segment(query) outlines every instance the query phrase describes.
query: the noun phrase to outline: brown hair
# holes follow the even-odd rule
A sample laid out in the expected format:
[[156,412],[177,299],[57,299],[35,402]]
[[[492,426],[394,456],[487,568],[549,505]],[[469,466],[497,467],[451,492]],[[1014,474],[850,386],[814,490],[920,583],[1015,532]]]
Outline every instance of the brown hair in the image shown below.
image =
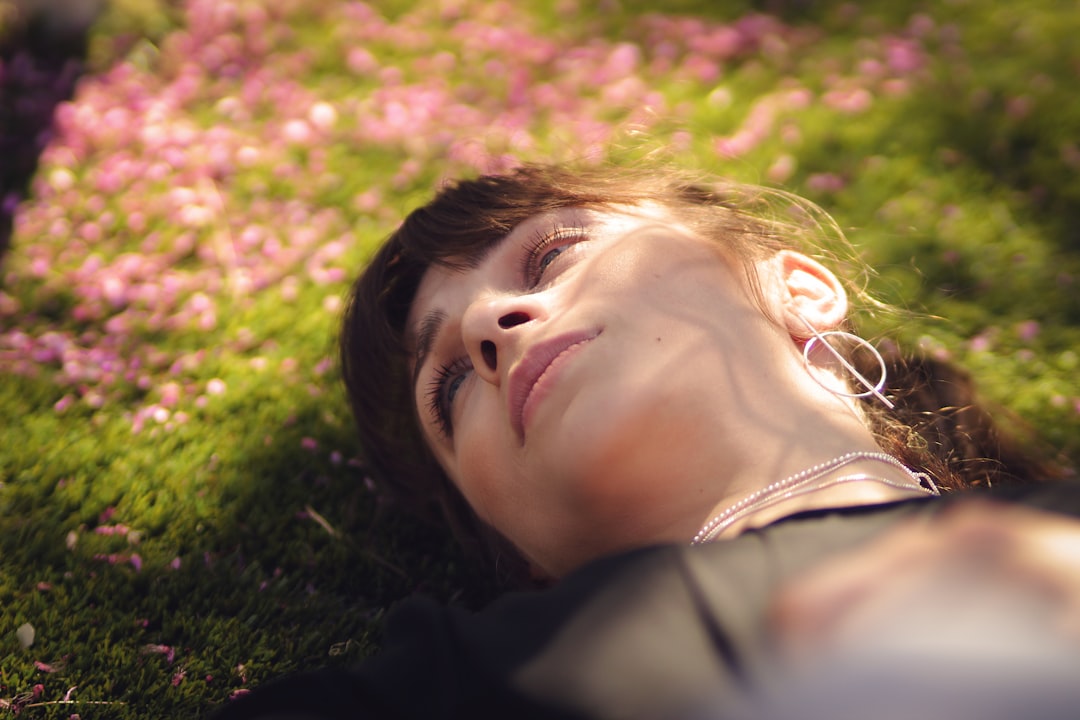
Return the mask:
[[[646,171],[607,166],[576,169],[561,166],[527,165],[509,172],[446,184],[428,204],[413,211],[381,247],[354,286],[344,321],[340,347],[343,375],[367,461],[373,474],[397,497],[418,512],[439,508],[467,547],[492,557],[504,575],[518,576],[524,569],[519,556],[493,531],[480,523],[435,461],[420,434],[412,392],[405,321],[422,275],[433,265],[466,268],[477,263],[486,250],[528,217],[566,207],[598,208],[659,203],[701,236],[715,240],[745,267],[752,287],[757,287],[747,262],[791,247],[833,265],[861,270],[832,220],[811,203],[780,192],[731,184],[705,184],[676,171],[650,169]],[[980,486],[1053,474],[1052,466],[1028,456],[998,433],[989,414],[974,402],[970,377],[950,365],[926,358],[906,359],[890,352],[890,390],[899,409],[888,415],[867,404],[867,416],[881,446],[909,465],[929,471],[943,490]],[[870,301],[857,285],[852,294]]]

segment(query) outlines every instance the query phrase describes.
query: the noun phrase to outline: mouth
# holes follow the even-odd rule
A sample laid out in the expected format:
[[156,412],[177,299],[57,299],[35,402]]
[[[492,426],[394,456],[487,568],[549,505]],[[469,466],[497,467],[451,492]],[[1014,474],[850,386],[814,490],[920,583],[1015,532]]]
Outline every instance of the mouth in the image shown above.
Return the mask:
[[526,426],[538,402],[554,379],[554,374],[570,357],[577,350],[600,334],[601,330],[593,329],[586,331],[572,332],[538,343],[530,348],[510,371],[508,399],[511,423],[518,438],[523,441]]

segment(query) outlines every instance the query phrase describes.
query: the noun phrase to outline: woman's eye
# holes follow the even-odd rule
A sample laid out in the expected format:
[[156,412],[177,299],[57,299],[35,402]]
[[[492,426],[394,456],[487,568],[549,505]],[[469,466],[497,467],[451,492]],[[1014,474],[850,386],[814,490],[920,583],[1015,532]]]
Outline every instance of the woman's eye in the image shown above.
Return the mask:
[[546,268],[567,248],[564,246],[554,248],[547,252],[542,256],[537,264],[537,273],[541,276]]
[[540,284],[544,277],[545,272],[569,249],[578,242],[589,239],[585,229],[580,227],[566,227],[558,226],[545,232],[538,233],[533,241],[528,247],[524,257],[523,274],[529,287],[533,288]]
[[457,393],[466,377],[462,374],[454,376],[446,382],[445,389],[445,397],[447,406],[451,406]]
[[472,369],[471,362],[466,358],[460,358],[440,367],[429,384],[427,395],[427,402],[430,415],[444,436],[451,438],[453,433],[452,420],[453,402]]

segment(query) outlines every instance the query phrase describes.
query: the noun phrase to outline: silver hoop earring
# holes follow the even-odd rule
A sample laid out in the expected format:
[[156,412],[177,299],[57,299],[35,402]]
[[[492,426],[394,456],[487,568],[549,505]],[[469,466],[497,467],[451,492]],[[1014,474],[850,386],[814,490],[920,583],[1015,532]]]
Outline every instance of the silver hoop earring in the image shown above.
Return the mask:
[[[808,368],[811,364],[809,354],[813,347],[818,343],[829,351],[840,363],[866,390],[858,393],[841,392],[825,384],[814,373],[810,374],[818,384],[836,395],[843,397],[858,398],[874,396],[890,409],[894,409],[895,405],[880,391],[884,388],[887,377],[887,366],[881,353],[868,341],[852,333],[837,330],[820,332],[800,313],[796,311],[797,315],[812,335],[803,346],[803,358]],[[875,384],[865,377],[835,348],[825,339],[830,336],[839,336],[844,337],[865,348],[875,357],[881,370],[881,377]]]

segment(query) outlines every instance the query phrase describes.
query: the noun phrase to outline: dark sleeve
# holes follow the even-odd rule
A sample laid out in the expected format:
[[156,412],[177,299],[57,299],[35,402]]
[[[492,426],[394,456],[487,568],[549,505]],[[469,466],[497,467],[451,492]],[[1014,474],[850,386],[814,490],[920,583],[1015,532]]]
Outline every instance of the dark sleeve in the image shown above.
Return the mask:
[[984,491],[987,498],[1020,504],[1034,508],[1068,515],[1080,518],[1080,480],[1068,480],[1064,481],[1052,481],[1036,484],[1007,486]]

